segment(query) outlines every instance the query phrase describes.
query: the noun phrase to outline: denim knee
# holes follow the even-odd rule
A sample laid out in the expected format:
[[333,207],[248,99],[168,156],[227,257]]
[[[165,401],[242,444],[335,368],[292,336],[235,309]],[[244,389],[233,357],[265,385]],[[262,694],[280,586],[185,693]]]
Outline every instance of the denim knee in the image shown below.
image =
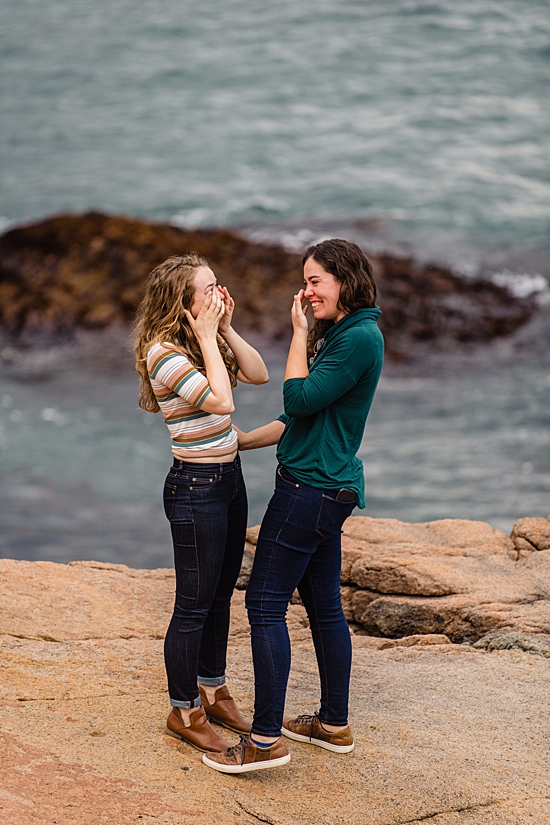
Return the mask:
[[190,633],[202,631],[208,612],[208,608],[197,608],[191,609],[180,606],[176,603],[173,613],[173,617],[177,624],[178,632],[182,633]]

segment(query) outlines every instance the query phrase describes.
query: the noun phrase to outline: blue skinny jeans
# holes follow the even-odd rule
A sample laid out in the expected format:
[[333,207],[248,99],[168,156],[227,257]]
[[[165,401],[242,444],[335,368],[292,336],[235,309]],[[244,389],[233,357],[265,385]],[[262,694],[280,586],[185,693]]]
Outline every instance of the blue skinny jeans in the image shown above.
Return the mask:
[[321,691],[320,720],[333,725],[346,725],[348,720],[348,704],[351,663],[351,638],[341,604],[340,587],[341,555],[341,527],[356,503],[336,500],[336,492],[312,487],[298,481],[284,467],[278,466],[275,491],[263,520],[258,540],[253,568],[246,596],[246,602],[251,630],[255,683],[255,706],[252,733],[276,737],[280,735],[291,659],[290,643],[286,621],[286,612],[293,593],[297,587],[308,615],[320,675]]
[[182,707],[199,706],[197,683],[214,685],[224,684],[231,600],[242,562],[247,524],[247,496],[238,455],[232,463],[197,464],[176,459],[167,476],[164,489],[164,508],[170,523],[173,541],[176,578],[175,607],[165,639],[164,650],[170,700],[173,706]]

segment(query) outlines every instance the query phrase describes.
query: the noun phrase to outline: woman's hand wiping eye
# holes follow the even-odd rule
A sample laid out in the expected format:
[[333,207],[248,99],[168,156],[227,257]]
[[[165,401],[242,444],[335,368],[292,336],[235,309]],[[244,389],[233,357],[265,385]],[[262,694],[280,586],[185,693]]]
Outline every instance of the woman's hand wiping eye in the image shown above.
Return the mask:
[[308,307],[305,301],[303,288],[294,297],[294,299],[291,311],[291,319],[295,331],[301,330],[307,333],[308,329],[308,323],[306,315],[307,315]]
[[218,286],[216,288],[218,293],[221,297],[224,303],[224,313],[220,320],[219,327],[219,331],[222,335],[228,333],[231,327],[232,316],[234,311],[235,303],[226,287]]
[[218,290],[216,289],[207,295],[201,308],[195,319],[186,308],[184,312],[188,322],[196,336],[199,340],[204,339],[215,338],[217,334],[220,321],[225,313],[225,304]]

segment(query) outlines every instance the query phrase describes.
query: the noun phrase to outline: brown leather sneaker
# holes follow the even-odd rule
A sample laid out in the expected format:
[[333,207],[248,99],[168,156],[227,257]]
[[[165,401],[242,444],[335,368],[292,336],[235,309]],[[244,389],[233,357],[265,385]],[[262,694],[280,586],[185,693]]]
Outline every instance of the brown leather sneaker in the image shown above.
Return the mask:
[[295,718],[285,718],[282,729],[283,735],[296,741],[308,743],[321,747],[333,752],[342,753],[348,753],[354,749],[353,737],[349,726],[337,732],[331,732],[324,729],[317,713],[313,715],[301,715]]
[[239,711],[225,684],[217,688],[215,695],[215,701],[210,705],[201,686],[199,684],[199,691],[202,705],[210,721],[212,721],[228,729],[238,733],[249,734],[251,731],[251,721],[247,720]]
[[282,737],[268,748],[260,748],[253,744],[247,736],[242,736],[239,744],[228,749],[223,753],[205,753],[202,758],[204,764],[220,772],[235,774],[281,766],[290,762],[291,756]]
[[224,752],[230,747],[229,743],[218,735],[211,726],[202,707],[195,708],[190,715],[190,726],[184,725],[179,707],[173,707],[166,724],[166,733],[174,738],[182,740],[198,750],[204,752]]

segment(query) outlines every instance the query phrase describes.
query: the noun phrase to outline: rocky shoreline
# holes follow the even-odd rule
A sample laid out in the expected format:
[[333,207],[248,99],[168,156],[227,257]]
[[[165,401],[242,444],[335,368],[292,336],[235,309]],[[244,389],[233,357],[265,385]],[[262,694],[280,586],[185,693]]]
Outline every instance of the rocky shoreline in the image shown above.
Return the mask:
[[[61,215],[12,229],[0,237],[0,329],[5,341],[22,346],[40,346],[72,340],[78,330],[102,330],[129,324],[141,296],[143,281],[149,271],[168,256],[195,249],[210,261],[219,278],[238,299],[238,321],[241,330],[277,341],[287,340],[290,330],[288,306],[301,280],[300,256],[275,244],[254,243],[226,229],[188,230],[128,217],[90,213],[83,215]],[[530,299],[520,299],[488,280],[464,278],[439,265],[418,265],[413,260],[375,253],[371,257],[379,286],[382,314],[381,325],[390,359],[409,360],[420,346],[444,350],[501,340],[523,327],[536,313],[536,304]]]
[[[168,707],[161,645],[172,607],[174,582],[172,569],[142,570],[98,562],[53,563],[0,560],[0,655],[3,661],[0,694],[0,813],[10,825],[53,823],[60,825],[135,824],[194,825],[216,821],[222,825],[345,825],[410,825],[428,820],[439,825],[519,825],[547,822],[550,787],[547,768],[550,620],[550,519],[519,519],[510,537],[482,522],[447,520],[418,524],[355,517],[345,524],[342,581],[354,652],[350,715],[357,744],[353,754],[340,756],[292,742],[292,762],[280,770],[241,777],[220,777],[202,766],[199,753],[163,734]],[[287,617],[294,650],[287,706],[291,713],[315,711],[319,687],[305,609],[294,599]],[[228,669],[229,685],[244,712],[252,712],[253,678],[243,590],[234,595]],[[245,584],[258,531],[250,530],[240,586]]]
[[[345,522],[342,543],[342,597],[346,616],[354,632],[369,636],[394,639],[442,633],[449,642],[485,645],[484,639],[496,646],[497,635],[506,636],[511,633],[548,635],[540,654],[550,657],[550,518],[523,518],[516,521],[510,536],[484,522],[453,519],[411,524],[392,519],[378,519],[356,516]],[[251,569],[259,527],[248,530],[245,558],[238,586],[245,589]]]
[[[202,766],[199,754],[163,734],[168,707],[161,646],[173,603],[174,575],[171,569],[147,570],[91,561],[61,564],[0,559],[0,815],[9,825],[199,824],[240,825],[408,825],[429,821],[437,825],[518,825],[548,822],[548,723],[545,716],[550,686],[550,518],[520,518],[509,536],[483,522],[452,519],[412,524],[390,519],[350,518],[343,533],[342,595],[354,650],[351,719],[358,747],[346,758],[295,743],[290,764],[279,770],[239,778],[220,776]],[[163,258],[193,248],[203,253],[238,299],[241,329],[282,345],[288,335],[288,305],[300,279],[299,256],[273,245],[254,244],[226,230],[192,231],[126,218],[94,214],[59,217],[12,230],[0,238],[0,357],[21,375],[27,369],[46,372],[49,364],[78,347],[92,355],[112,337],[118,358],[147,272]],[[485,281],[468,281],[445,269],[381,255],[372,257],[380,286],[383,326],[391,360],[408,361],[421,352],[470,352],[474,344],[504,346],[541,321],[533,304]],[[246,714],[253,710],[253,676],[243,591],[252,565],[258,527],[248,530],[245,558],[234,600],[228,667],[230,688]],[[294,650],[287,709],[294,713],[315,711],[318,699],[316,667],[305,611],[296,596],[287,616]]]

